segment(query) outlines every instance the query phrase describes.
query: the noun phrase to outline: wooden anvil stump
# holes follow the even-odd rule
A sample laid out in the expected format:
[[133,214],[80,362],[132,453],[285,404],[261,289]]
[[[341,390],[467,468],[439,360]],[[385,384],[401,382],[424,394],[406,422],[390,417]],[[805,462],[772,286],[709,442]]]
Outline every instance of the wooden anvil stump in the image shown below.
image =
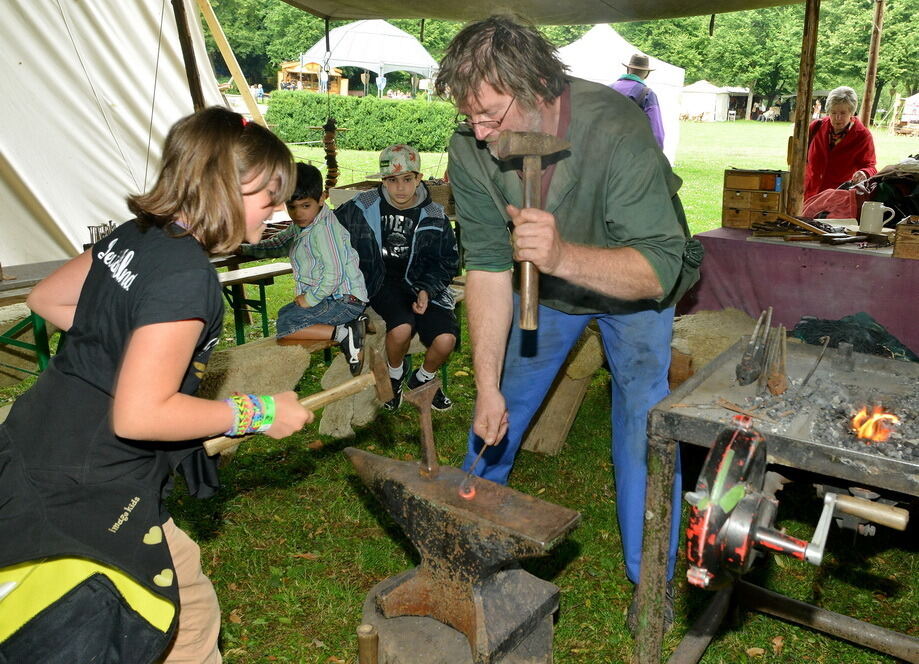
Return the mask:
[[[440,467],[436,476],[421,477],[418,463],[392,460],[349,447],[345,450],[362,480],[406,533],[421,556],[419,567],[382,582],[374,591],[376,608],[383,617],[417,616],[433,618],[466,636],[474,664],[496,664],[513,651],[548,620],[547,660],[551,662],[551,617],[558,605],[559,588],[517,568],[518,559],[545,554],[561,541],[579,522],[580,514],[480,478],[473,478],[476,496],[470,501],[459,496],[459,487],[467,474],[453,467]],[[439,660],[416,660],[418,664]],[[532,657],[526,661],[542,661]]]

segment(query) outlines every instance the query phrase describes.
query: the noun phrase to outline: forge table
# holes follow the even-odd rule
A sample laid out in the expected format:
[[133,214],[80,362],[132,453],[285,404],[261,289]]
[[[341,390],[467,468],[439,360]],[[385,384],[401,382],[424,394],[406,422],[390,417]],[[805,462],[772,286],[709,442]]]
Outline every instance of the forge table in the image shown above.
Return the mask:
[[[677,441],[711,448],[720,432],[731,426],[731,419],[736,413],[717,405],[719,398],[744,406],[746,398],[757,394],[757,383],[741,387],[735,381],[735,367],[742,354],[745,340],[741,340],[681,385],[650,411],[648,429],[648,472],[642,566],[638,592],[640,617],[635,653],[636,661],[647,664],[660,662],[662,640],[664,581],[666,577],[672,483]],[[861,451],[815,441],[811,435],[816,418],[808,415],[808,408],[781,420],[754,417],[753,427],[765,438],[768,463],[817,473],[867,487],[878,488],[919,497],[919,463],[873,454],[868,446]],[[860,354],[851,354],[849,362],[837,349],[828,349],[818,365],[821,347],[789,342],[787,349],[786,371],[791,392],[816,364],[817,368],[807,385],[811,388],[817,380],[854,383],[869,393],[891,397],[915,395],[919,389],[919,364]],[[863,632],[897,642],[899,647],[913,648],[919,658],[919,641],[843,616],[845,620],[865,626]],[[876,642],[860,642],[864,644],[878,649]]]
[[703,310],[719,310],[730,307],[742,310],[755,318],[770,305],[774,308],[773,324],[784,324],[789,330],[805,315],[834,320],[860,312],[868,313],[904,344],[919,354],[919,309],[916,305],[916,286],[919,282],[919,260],[892,258],[890,249],[859,249],[851,245],[833,246],[810,242],[785,242],[770,238],[752,238],[751,230],[719,228],[696,235],[706,249],[700,279],[677,306],[677,314],[688,314]]

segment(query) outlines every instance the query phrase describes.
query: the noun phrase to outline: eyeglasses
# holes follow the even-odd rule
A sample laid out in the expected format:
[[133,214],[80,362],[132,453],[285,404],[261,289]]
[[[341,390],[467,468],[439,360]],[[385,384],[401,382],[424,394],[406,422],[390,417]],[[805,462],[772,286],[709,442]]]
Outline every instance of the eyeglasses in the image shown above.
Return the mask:
[[478,126],[488,129],[495,129],[501,126],[511,108],[516,100],[516,97],[512,97],[511,101],[505,110],[500,119],[496,120],[485,120],[474,122],[469,120],[469,116],[462,114],[457,114],[455,118],[457,125],[461,128],[467,128],[473,130]]

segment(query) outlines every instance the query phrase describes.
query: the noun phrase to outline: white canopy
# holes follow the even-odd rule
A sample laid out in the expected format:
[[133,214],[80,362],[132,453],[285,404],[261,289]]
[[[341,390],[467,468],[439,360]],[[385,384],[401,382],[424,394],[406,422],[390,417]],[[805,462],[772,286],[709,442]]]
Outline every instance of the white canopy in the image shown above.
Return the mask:
[[916,94],[906,98],[905,97],[903,111],[900,119],[907,122],[919,122],[919,94]]
[[[430,79],[438,64],[415,37],[383,20],[359,20],[329,31],[329,44],[330,54],[328,64],[332,67],[353,66],[376,72],[381,75],[394,71],[409,71]],[[317,43],[301,56],[300,61],[326,64],[326,40],[323,36]]]
[[[611,84],[626,72],[625,64],[634,53],[643,53],[628,42],[607,24],[598,24],[573,43],[559,49],[560,58],[569,68],[572,75],[607,85]],[[679,136],[679,96],[684,83],[684,69],[648,55],[650,66],[654,69],[645,81],[656,94],[660,103],[664,132],[664,151],[671,163],[674,163]]]
[[716,86],[705,80],[701,80],[683,88],[680,103],[681,113],[693,117],[700,117],[704,121],[727,121],[730,96],[728,89]]
[[[157,174],[161,147],[170,125],[193,110],[172,5],[158,0],[58,0],[51,2],[8,0],[0,3],[0,19],[4,36],[0,43],[0,157],[0,265],[10,265],[66,258],[76,255],[91,238],[86,227],[129,218],[124,196],[147,189]],[[205,49],[195,0],[184,0],[207,104],[223,103]]]

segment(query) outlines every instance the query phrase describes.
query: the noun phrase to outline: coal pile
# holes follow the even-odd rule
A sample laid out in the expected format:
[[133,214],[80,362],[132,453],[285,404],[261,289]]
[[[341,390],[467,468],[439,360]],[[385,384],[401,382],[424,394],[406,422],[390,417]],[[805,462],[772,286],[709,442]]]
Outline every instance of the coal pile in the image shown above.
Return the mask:
[[[919,394],[884,394],[876,389],[867,389],[858,385],[838,382],[839,377],[819,377],[807,384],[802,391],[794,381],[783,395],[771,397],[753,397],[749,405],[763,418],[756,422],[761,431],[807,440],[817,444],[919,464]],[[888,441],[876,442],[858,438],[852,427],[852,419],[863,407],[871,411],[876,405],[898,417],[901,422],[890,427],[891,431]]]

